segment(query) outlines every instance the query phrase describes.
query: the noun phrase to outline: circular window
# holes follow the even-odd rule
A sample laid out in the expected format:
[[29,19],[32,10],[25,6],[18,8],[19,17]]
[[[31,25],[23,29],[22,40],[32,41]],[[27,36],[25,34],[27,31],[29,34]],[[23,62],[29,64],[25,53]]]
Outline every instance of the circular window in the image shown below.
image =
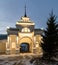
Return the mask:
[[26,27],[22,29],[22,32],[30,32],[30,29]]

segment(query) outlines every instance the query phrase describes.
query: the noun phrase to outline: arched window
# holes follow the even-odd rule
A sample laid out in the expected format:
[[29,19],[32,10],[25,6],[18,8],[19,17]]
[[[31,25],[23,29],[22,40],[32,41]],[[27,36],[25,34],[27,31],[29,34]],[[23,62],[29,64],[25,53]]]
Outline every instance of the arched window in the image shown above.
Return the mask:
[[30,32],[30,29],[26,27],[22,29],[22,32]]

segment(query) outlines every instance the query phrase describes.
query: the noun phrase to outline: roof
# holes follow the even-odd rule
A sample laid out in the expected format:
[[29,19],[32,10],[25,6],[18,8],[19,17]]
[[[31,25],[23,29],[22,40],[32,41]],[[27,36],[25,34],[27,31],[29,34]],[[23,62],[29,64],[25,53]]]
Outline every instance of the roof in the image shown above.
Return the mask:
[[15,28],[9,28],[8,30],[7,28],[8,36],[10,34],[14,35],[18,35],[18,33],[19,29]]
[[44,31],[45,30],[39,29],[34,29],[35,33],[36,36],[38,34],[43,35]]
[[19,29],[15,28],[10,28],[6,30],[15,31],[19,31]]

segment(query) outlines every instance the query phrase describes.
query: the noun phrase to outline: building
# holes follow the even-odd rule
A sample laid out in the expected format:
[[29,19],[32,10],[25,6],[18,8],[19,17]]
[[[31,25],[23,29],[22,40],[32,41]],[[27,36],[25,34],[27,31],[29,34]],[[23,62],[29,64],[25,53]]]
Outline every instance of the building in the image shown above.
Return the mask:
[[[25,8],[25,15],[23,17],[21,17],[21,19],[19,21],[16,22],[16,28],[11,28],[11,27],[9,27],[7,28],[7,40],[5,42],[3,42],[3,39],[2,42],[0,42],[0,51],[1,53],[6,53],[6,54],[20,54],[21,53],[39,54],[39,55],[42,54],[43,52],[42,52],[42,49],[40,45],[42,41],[42,33],[43,33],[43,30],[40,29],[35,29],[35,23],[30,20],[30,18],[26,15],[26,8]],[[3,44],[2,43],[3,42]],[[1,41],[1,40],[0,40]]]
[[25,14],[20,20],[16,22],[16,28],[10,28],[12,27],[8,28],[7,27],[8,38],[7,36],[6,49],[6,54],[15,54],[26,53],[39,54],[39,55],[43,53],[42,51],[42,47],[41,49],[40,45],[42,41],[42,36],[43,30],[39,29],[35,29],[35,23],[31,21],[29,17],[28,18],[25,11]]

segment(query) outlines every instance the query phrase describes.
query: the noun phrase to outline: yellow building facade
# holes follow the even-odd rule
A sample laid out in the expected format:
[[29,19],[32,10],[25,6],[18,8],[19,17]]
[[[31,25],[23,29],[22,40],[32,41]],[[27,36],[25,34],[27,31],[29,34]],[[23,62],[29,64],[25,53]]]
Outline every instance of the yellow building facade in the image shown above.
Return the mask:
[[0,40],[0,54],[5,54],[6,50],[6,40]]
[[26,53],[39,54],[39,55],[42,54],[43,54],[43,53],[42,49],[40,45],[42,41],[42,36],[43,30],[39,29],[35,29],[35,23],[31,21],[29,17],[26,16],[26,12],[25,15],[23,17],[22,16],[20,20],[16,22],[16,28],[7,27],[9,28],[7,28],[8,37],[7,35],[6,49],[6,54],[15,54]]

